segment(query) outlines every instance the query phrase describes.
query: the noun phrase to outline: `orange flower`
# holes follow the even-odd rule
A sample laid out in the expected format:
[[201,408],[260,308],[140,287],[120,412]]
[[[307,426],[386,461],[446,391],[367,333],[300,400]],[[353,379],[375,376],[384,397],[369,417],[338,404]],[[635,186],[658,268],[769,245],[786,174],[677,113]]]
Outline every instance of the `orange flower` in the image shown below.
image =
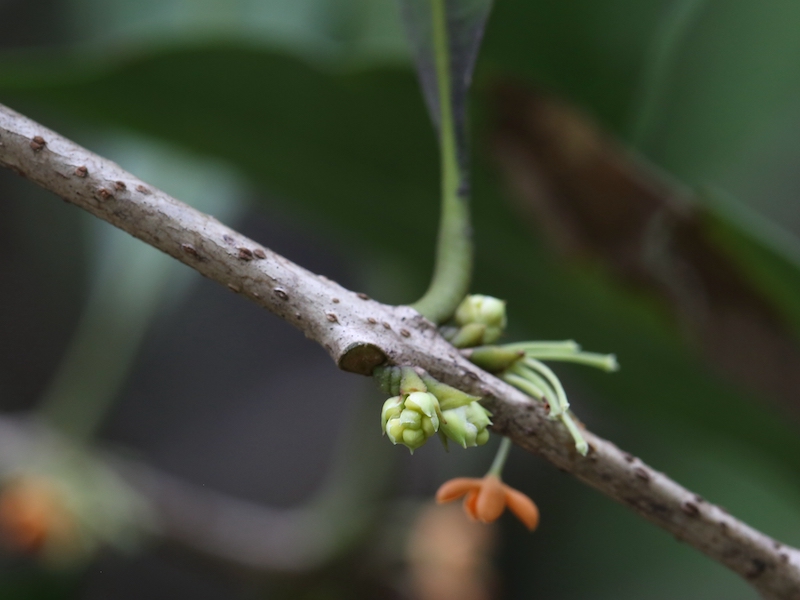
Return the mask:
[[539,521],[539,512],[534,502],[526,495],[501,482],[498,476],[490,474],[481,479],[473,478],[455,478],[444,483],[435,494],[437,503],[446,503],[464,496],[464,510],[471,519],[485,523],[489,523],[498,519],[507,506],[516,517],[531,531],[535,530]]
[[34,554],[44,549],[45,544],[53,544],[65,546],[76,539],[76,534],[74,518],[66,507],[63,493],[50,479],[38,476],[21,476],[4,485],[0,498],[0,537],[11,547],[19,551]]

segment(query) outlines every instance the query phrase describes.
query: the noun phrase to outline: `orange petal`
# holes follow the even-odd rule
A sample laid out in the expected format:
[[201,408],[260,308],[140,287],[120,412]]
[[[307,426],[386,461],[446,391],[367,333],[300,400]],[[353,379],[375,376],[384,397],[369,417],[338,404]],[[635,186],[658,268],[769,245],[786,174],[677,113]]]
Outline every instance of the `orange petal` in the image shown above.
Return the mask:
[[0,535],[14,548],[21,551],[33,553],[41,549],[49,539],[56,537],[62,532],[70,533],[72,522],[64,507],[58,488],[47,479],[31,476],[23,476],[5,485],[0,496]]
[[483,484],[480,489],[475,505],[475,511],[480,521],[485,523],[489,523],[497,520],[502,513],[505,507],[505,493],[504,486],[496,475],[487,475],[483,480]]
[[530,531],[534,531],[538,525],[539,521],[539,510],[533,501],[526,495],[506,485],[505,487],[505,499],[509,509]]
[[474,521],[479,519],[478,518],[476,507],[477,499],[478,499],[479,489],[476,488],[469,491],[465,497],[463,505],[465,512],[470,519]]
[[436,502],[440,504],[452,501],[479,487],[482,481],[481,479],[469,478],[456,478],[448,481],[441,485],[436,494]]

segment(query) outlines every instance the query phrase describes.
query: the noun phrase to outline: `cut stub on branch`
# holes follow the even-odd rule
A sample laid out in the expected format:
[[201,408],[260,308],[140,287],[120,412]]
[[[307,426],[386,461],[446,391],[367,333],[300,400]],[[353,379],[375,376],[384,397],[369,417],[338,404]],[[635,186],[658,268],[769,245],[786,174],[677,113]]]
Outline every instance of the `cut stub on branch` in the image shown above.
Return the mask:
[[506,179],[517,207],[558,250],[569,259],[601,263],[608,274],[627,289],[642,291],[664,306],[708,362],[727,377],[786,405],[800,418],[800,348],[787,312],[758,282],[739,255],[740,248],[760,246],[761,242],[733,222],[731,215],[712,208],[712,204],[673,183],[638,156],[631,154],[587,117],[561,100],[509,83],[497,86],[494,96],[495,122],[492,133],[492,152]]

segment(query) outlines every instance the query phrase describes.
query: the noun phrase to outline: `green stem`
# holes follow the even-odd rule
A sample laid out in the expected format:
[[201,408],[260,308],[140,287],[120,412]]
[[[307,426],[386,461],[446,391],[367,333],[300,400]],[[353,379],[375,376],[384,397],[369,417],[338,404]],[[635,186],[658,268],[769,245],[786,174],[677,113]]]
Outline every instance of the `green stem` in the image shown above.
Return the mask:
[[434,271],[430,285],[424,296],[411,306],[425,317],[438,324],[450,318],[469,289],[473,255],[466,177],[459,164],[455,120],[452,108],[450,72],[450,58],[445,7],[445,0],[432,0],[433,41],[435,54],[439,105],[439,122],[442,207]]
[[140,247],[139,242],[116,233],[114,241],[97,247],[105,253],[105,261],[94,283],[76,331],[54,378],[44,395],[37,411],[41,418],[63,433],[76,439],[87,440],[93,435],[118,397],[129,373],[147,327],[158,307],[173,267],[169,259],[148,248]]
[[[517,363],[507,371],[507,375],[517,377],[533,385],[535,389],[540,389],[544,391],[544,397],[550,406],[550,411],[549,416],[553,418],[558,416],[562,413],[564,409],[557,390],[552,384],[537,372],[521,364]],[[513,380],[508,382],[536,398],[538,398],[528,390],[532,388],[520,383],[518,379]]]
[[541,351],[543,352],[530,352],[526,355],[534,359],[558,361],[563,362],[571,362],[593,367],[610,372],[617,371],[619,368],[615,355],[586,352]]
[[512,444],[510,438],[504,436],[501,440],[497,453],[487,475],[494,475],[500,478]]
[[581,347],[573,340],[567,340],[563,341],[522,342],[516,343],[504,344],[502,347],[507,349],[529,351],[553,351],[576,352],[580,351]]
[[113,311],[98,305],[96,299],[89,304],[68,350],[54,379],[37,410],[40,417],[53,427],[75,439],[86,440],[91,437],[113,404],[131,368],[136,351],[139,347],[144,329],[135,330],[127,324],[144,325],[144,314],[132,314],[126,323],[119,322]]
[[588,453],[588,444],[583,436],[581,431],[572,418],[570,412],[564,412],[560,417],[561,421],[566,427],[573,439],[577,450],[583,457]]
[[564,389],[559,379],[551,369],[536,359],[526,356],[523,360],[523,365],[520,365],[520,368],[527,368],[540,375],[548,381],[556,392],[561,406],[561,410],[557,412],[563,412],[569,408],[569,403]]
[[544,400],[552,405],[555,398],[555,393],[551,391],[544,381],[540,383],[545,385],[539,385],[521,376],[514,373],[505,373],[500,377],[506,382],[516,387],[537,400]]

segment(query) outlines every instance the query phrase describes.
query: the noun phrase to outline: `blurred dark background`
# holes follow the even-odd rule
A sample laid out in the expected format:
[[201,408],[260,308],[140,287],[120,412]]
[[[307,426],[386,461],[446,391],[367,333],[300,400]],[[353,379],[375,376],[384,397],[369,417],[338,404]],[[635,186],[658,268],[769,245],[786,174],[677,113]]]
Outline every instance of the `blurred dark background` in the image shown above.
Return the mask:
[[[757,595],[735,575],[535,457],[514,450],[504,478],[539,503],[543,524],[533,536],[508,517],[490,528],[469,527],[462,514],[430,506],[435,488],[450,476],[482,476],[495,446],[446,453],[433,442],[413,455],[379,437],[380,394],[370,380],[338,372],[322,350],[274,316],[4,170],[0,177],[0,400],[11,424],[35,411],[51,425],[180,486],[165,515],[199,515],[183,538],[168,526],[134,546],[106,543],[63,562],[6,549],[0,568],[0,598],[476,598],[752,599]],[[575,339],[591,350],[617,353],[623,369],[614,376],[558,367],[576,410],[588,426],[764,532],[788,544],[800,545],[800,417],[798,329],[800,322],[800,207],[798,203],[800,7],[792,2],[752,3],[745,0],[584,0],[572,3],[497,0],[478,63],[472,104],[473,178],[477,260],[474,290],[509,300],[510,339]],[[387,303],[411,302],[423,292],[431,269],[438,207],[437,152],[393,0],[0,0],[0,100],[302,265]],[[6,483],[49,462],[1,458]]]

